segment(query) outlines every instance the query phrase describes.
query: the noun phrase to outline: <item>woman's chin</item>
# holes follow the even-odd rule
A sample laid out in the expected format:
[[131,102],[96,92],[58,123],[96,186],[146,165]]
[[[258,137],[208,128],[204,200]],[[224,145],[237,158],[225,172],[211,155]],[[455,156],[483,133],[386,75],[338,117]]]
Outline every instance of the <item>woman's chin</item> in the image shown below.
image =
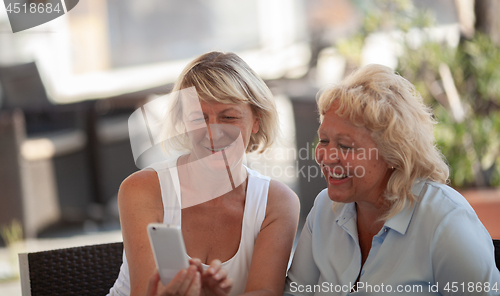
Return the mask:
[[344,195],[346,194],[340,194],[342,193],[337,190],[339,189],[333,188],[328,188],[328,193],[329,199],[333,201],[334,202],[345,203],[349,203],[349,196]]

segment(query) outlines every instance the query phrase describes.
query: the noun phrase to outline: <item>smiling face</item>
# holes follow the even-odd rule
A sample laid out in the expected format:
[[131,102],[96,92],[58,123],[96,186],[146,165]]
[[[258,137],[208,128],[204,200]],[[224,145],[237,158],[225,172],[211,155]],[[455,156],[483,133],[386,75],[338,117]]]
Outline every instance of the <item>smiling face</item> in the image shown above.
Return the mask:
[[248,145],[252,133],[257,133],[259,129],[259,120],[253,113],[249,105],[242,103],[232,103],[226,104],[213,101],[207,102],[200,99],[199,104],[189,104],[192,106],[184,106],[183,111],[183,119],[193,148],[192,152],[193,160],[210,159],[210,168],[225,168],[227,163],[231,167],[241,159]]
[[333,201],[345,203],[354,202],[363,202],[376,203],[383,200],[382,196],[392,171],[388,165],[378,154],[377,146],[371,136],[371,131],[365,128],[353,125],[348,118],[343,118],[336,114],[338,107],[335,102],[325,115],[318,131],[319,141],[315,153],[316,161],[320,164],[327,183],[329,197]]

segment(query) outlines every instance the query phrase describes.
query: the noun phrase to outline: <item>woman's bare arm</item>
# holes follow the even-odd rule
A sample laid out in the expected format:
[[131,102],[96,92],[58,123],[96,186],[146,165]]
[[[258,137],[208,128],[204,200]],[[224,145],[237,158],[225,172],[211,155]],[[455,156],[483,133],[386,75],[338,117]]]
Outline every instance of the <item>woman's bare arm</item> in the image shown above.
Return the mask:
[[245,295],[283,295],[287,267],[296,232],[298,224],[300,206],[298,197],[292,190],[285,185],[277,181],[271,181],[268,194],[268,200],[265,218],[255,244],[249,275],[245,291]]
[[155,171],[148,170],[144,170],[134,173],[123,181],[120,187],[118,195],[118,202],[120,214],[120,220],[124,244],[125,253],[128,261],[130,278],[131,296],[145,295],[149,279],[155,273],[156,268],[146,229],[149,223],[163,223],[163,204],[161,198],[161,192],[158,177]]

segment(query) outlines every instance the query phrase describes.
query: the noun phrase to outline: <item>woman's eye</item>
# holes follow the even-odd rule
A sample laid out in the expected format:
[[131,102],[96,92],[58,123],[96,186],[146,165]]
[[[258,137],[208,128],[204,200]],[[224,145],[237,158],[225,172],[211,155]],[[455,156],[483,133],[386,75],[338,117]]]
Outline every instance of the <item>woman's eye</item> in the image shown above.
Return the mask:
[[321,144],[328,144],[329,142],[329,141],[324,139],[320,139],[319,142]]
[[339,143],[339,148],[343,150],[351,150],[354,148],[351,147],[340,144]]
[[225,116],[224,119],[227,120],[234,120],[238,118],[230,116],[229,116]]
[[196,123],[200,123],[205,121],[205,118],[199,117],[201,118],[196,118],[191,120],[191,122]]

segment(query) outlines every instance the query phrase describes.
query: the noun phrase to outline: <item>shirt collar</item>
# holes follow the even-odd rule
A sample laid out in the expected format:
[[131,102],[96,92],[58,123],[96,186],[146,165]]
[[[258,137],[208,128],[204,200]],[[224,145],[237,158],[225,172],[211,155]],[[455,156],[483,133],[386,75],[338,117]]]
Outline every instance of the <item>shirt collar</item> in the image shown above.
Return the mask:
[[[415,202],[411,208],[409,204],[406,205],[404,209],[391,218],[385,222],[384,226],[392,229],[404,235],[405,234],[411,220],[414,211],[416,206]],[[356,203],[352,202],[347,204],[343,204],[338,216],[336,222],[339,226],[343,226],[346,223],[352,218],[356,216],[356,209],[355,204]],[[417,178],[412,187],[412,192],[414,196],[419,197],[423,188],[426,182]]]
[[[401,211],[394,216],[387,220],[384,225],[389,228],[393,229],[403,235],[405,234],[407,230],[412,217],[416,207],[416,202],[414,202],[412,206],[408,203],[406,205]],[[414,196],[419,197],[423,188],[426,183],[422,180],[416,180],[412,188],[412,192]]]
[[336,222],[339,226],[343,226],[346,223],[352,218],[356,215],[356,211],[355,204],[354,202],[350,202],[352,203],[343,204],[338,216],[336,220]]
[[422,190],[426,182],[424,181],[426,180],[418,179],[414,182],[412,189],[412,191],[413,195],[417,197],[420,196]]

